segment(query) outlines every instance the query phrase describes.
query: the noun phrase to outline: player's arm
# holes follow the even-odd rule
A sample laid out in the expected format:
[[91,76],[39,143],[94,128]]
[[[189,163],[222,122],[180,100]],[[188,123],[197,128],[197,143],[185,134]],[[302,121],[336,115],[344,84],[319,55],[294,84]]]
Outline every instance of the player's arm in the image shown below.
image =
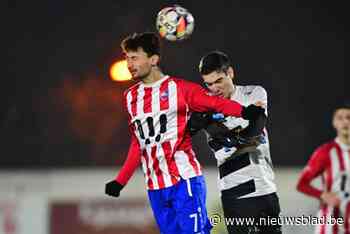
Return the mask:
[[[128,154],[126,160],[123,165],[121,169],[115,179],[107,183],[105,187],[105,192],[106,194],[111,196],[118,197],[120,194],[120,192],[127,183],[136,170],[139,166],[141,162],[141,153],[140,146],[135,134],[135,128],[133,124],[132,125],[130,117],[129,115],[128,122],[129,126],[129,130],[131,137],[131,142],[129,148]],[[124,106],[126,106],[126,95],[124,95]]]
[[323,149],[323,147],[319,147],[312,155],[311,158],[302,172],[297,184],[297,190],[307,195],[320,199],[323,192],[323,191],[315,187],[311,184],[313,180],[323,172],[329,162],[329,157],[328,159],[327,155]]
[[107,183],[105,188],[105,192],[106,194],[111,196],[118,197],[120,194],[120,192],[127,183],[136,170],[139,166],[141,162],[140,146],[133,132],[131,133],[131,142],[126,160],[123,165],[121,169],[115,179]]
[[192,82],[183,81],[181,85],[184,92],[186,101],[191,111],[198,112],[209,112],[207,111],[219,112],[223,114],[228,116],[241,117],[248,120],[255,119],[257,115],[258,115],[262,112],[265,112],[263,108],[252,105],[245,107],[238,103],[229,99],[212,96],[208,95],[205,89],[199,85]]
[[254,118],[250,119],[249,124],[246,128],[240,131],[226,129],[223,125],[217,123],[222,121],[225,115],[219,114],[214,114],[210,112],[203,112],[205,113],[196,112],[192,113],[191,117],[188,124],[191,135],[195,135],[198,131],[205,128],[210,135],[215,138],[226,138],[228,137],[233,138],[240,137],[243,139],[249,139],[255,137],[259,137],[265,127],[267,118],[267,113],[266,109],[267,105],[267,95],[265,89],[258,85],[253,91],[251,95],[253,98],[249,101],[265,109],[265,112],[261,111],[256,113]]

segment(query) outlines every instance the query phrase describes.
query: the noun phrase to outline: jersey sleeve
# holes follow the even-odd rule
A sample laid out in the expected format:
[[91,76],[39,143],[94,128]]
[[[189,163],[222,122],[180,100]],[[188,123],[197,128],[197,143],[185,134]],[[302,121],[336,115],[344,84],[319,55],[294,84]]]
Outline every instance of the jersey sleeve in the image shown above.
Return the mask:
[[[128,114],[128,120],[129,130],[131,137],[131,142],[129,148],[128,154],[126,160],[123,165],[121,169],[116,177],[116,181],[123,185],[126,185],[129,180],[139,166],[141,162],[141,152],[139,143],[135,134],[134,127],[134,126],[131,122],[130,116]],[[126,97],[124,94],[124,107],[126,107]]]
[[202,112],[214,111],[222,113],[226,115],[237,117],[241,117],[242,105],[237,102],[227,99],[209,95],[206,90],[199,85],[195,83],[187,81],[183,81],[179,84],[183,87],[180,88],[184,91],[186,101],[191,111]]
[[313,179],[320,175],[326,168],[326,167],[329,162],[329,160],[327,152],[324,147],[323,148],[322,146],[315,150],[306,166],[303,170],[297,184],[297,190],[303,193],[316,198],[320,198],[321,195],[323,191],[313,186],[311,183]]

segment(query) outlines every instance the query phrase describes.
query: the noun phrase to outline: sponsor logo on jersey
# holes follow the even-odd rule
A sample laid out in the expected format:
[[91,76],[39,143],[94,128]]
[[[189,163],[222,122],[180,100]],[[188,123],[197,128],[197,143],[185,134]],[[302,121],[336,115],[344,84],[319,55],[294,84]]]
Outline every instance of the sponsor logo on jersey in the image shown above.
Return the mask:
[[168,91],[165,91],[160,94],[160,99],[163,101],[167,99],[168,99],[169,94]]

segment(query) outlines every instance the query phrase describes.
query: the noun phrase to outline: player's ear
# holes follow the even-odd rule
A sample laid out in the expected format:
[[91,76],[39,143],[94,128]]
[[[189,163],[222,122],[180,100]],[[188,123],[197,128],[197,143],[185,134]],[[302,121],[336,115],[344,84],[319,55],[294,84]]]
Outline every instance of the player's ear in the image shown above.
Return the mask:
[[160,56],[156,54],[155,54],[150,57],[151,61],[151,65],[153,66],[157,66],[159,64],[160,60]]
[[334,113],[332,119],[332,125],[335,130],[336,128],[336,122],[335,117],[336,113]]
[[230,78],[234,80],[234,71],[231,65],[227,70],[227,74]]

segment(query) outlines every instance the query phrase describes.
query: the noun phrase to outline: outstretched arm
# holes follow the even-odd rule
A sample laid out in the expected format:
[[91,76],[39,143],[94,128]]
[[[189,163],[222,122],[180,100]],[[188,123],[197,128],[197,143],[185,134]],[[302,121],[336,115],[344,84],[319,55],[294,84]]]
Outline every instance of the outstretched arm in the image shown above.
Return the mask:
[[244,119],[250,120],[255,119],[257,115],[258,115],[265,110],[260,107],[254,105],[250,105],[246,107],[243,106],[237,102],[232,100],[215,96],[210,96],[204,88],[199,85],[195,83],[183,80],[181,84],[180,84],[185,96],[186,101],[191,111],[198,112],[207,112],[209,111],[218,112],[228,116],[241,117]]
[[206,112],[210,111],[223,113],[224,115],[228,115],[238,117],[242,117],[242,112],[243,106],[238,103],[234,101],[227,99],[209,95],[206,90],[199,85],[193,82],[183,81],[182,86],[185,96],[186,101],[189,106],[190,110],[196,112]]

